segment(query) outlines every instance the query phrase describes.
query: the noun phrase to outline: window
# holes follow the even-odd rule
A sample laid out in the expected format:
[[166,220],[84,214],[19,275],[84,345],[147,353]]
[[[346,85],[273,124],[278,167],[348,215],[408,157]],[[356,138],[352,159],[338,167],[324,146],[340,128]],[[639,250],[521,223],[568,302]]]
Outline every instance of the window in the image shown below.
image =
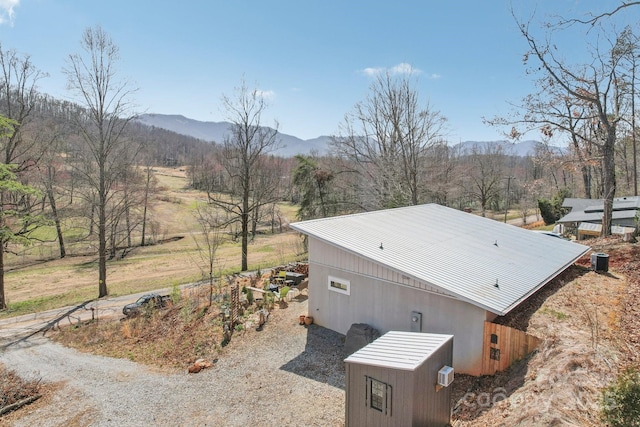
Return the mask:
[[500,361],[500,349],[495,348],[491,347],[490,350],[490,359],[498,361]]
[[386,384],[376,380],[371,379],[371,407],[380,411],[384,411],[385,407],[385,398]]
[[498,336],[495,334],[491,334],[490,339],[491,344],[498,344]]
[[328,276],[328,288],[333,291],[348,295],[350,295],[350,281],[345,279],[337,278],[338,277]]
[[381,412],[386,415],[391,415],[391,393],[392,389],[390,385],[375,379],[371,377],[365,376],[366,382],[366,406]]

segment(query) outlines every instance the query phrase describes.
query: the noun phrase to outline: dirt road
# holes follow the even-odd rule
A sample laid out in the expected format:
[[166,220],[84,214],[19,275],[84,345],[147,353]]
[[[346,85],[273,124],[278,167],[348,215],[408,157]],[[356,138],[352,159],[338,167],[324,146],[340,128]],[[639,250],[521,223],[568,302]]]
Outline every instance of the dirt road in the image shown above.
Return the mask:
[[[115,297],[107,297],[102,299],[89,301],[75,306],[69,306],[37,313],[29,314],[0,320],[0,350],[5,348],[20,340],[40,333],[45,334],[49,329],[75,324],[93,319],[110,319],[121,316],[123,306],[137,300],[140,296],[150,293],[150,291]],[[162,295],[170,294],[172,290],[168,288],[151,291]],[[191,283],[180,286],[180,289],[192,288],[201,285],[201,283]]]
[[315,325],[307,327],[298,325],[298,315],[308,309],[305,300],[291,302],[288,308],[273,311],[262,331],[248,330],[235,336],[212,367],[194,375],[186,372],[160,371],[126,360],[86,354],[59,345],[39,335],[18,341],[0,353],[0,363],[26,378],[41,377],[44,383],[58,387],[54,392],[17,412],[1,417],[0,425],[23,426],[146,426],[150,425],[183,426],[223,425],[228,426],[269,425],[344,426],[344,401],[343,336]]

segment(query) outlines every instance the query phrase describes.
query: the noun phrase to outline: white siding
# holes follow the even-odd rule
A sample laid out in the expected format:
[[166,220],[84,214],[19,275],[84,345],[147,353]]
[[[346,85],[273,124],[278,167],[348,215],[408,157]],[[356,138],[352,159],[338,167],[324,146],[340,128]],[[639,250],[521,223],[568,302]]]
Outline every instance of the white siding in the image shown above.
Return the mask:
[[[310,260],[309,283],[309,311],[318,325],[346,334],[351,325],[355,323],[366,323],[385,333],[389,331],[411,331],[411,311],[417,311],[423,314],[422,332],[454,335],[454,349],[453,364],[457,372],[476,375],[480,373],[481,365],[483,331],[486,311],[466,302],[440,294],[420,290],[416,282],[410,281],[413,286],[405,286],[374,277],[370,274],[361,274],[362,264],[351,255],[330,247],[310,237],[309,244],[310,254],[314,255]],[[344,278],[350,281],[350,296],[327,290],[328,275]],[[319,263],[318,259],[326,260],[327,256],[340,265],[346,267],[346,262],[338,261],[350,259],[352,264],[351,272],[346,268],[333,268]]]
[[336,269],[336,271],[342,271],[346,273],[353,273],[374,279],[378,279],[424,290],[431,292],[447,295],[443,290],[419,281],[351,253],[340,250],[328,244],[313,238],[309,238],[309,263],[325,266],[330,266]]

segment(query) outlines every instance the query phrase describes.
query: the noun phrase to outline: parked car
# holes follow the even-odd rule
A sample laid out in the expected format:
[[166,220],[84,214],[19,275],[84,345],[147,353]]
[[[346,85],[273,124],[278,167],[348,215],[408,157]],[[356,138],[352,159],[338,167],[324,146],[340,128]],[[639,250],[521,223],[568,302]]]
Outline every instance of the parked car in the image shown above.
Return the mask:
[[167,302],[171,300],[171,297],[168,295],[161,295],[154,293],[141,296],[136,302],[128,304],[123,307],[123,314],[128,317],[139,315],[145,307],[149,307],[158,308],[165,307]]

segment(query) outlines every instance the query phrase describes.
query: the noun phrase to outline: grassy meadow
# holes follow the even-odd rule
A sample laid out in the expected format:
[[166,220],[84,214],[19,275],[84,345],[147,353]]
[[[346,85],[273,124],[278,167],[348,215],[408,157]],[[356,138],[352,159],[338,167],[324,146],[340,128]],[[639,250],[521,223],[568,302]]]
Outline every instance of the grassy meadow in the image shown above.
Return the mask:
[[[187,180],[183,170],[176,168],[155,168],[155,175],[158,180],[160,190],[152,204],[148,217],[156,226],[150,231],[159,243],[142,247],[134,240],[134,248],[122,258],[120,250],[117,257],[108,262],[107,273],[107,284],[110,296],[115,296],[174,286],[202,280],[208,277],[208,261],[198,249],[196,239],[203,239],[194,213],[197,202],[206,200],[204,194],[187,188]],[[34,312],[76,304],[97,298],[98,292],[98,265],[96,252],[88,242],[77,239],[85,231],[77,227],[65,227],[65,237],[69,255],[60,260],[58,246],[53,240],[55,235],[52,227],[38,230],[38,238],[52,242],[19,249],[18,254],[9,254],[6,259],[5,290],[9,310],[0,313],[0,318]],[[304,258],[303,245],[299,234],[291,231],[273,234],[266,227],[249,246],[249,266],[251,270],[264,269]],[[239,271],[241,258],[240,243],[225,239],[218,249],[216,256],[216,275],[220,276]],[[279,207],[282,214],[289,221],[295,221],[296,206],[282,203]]]

